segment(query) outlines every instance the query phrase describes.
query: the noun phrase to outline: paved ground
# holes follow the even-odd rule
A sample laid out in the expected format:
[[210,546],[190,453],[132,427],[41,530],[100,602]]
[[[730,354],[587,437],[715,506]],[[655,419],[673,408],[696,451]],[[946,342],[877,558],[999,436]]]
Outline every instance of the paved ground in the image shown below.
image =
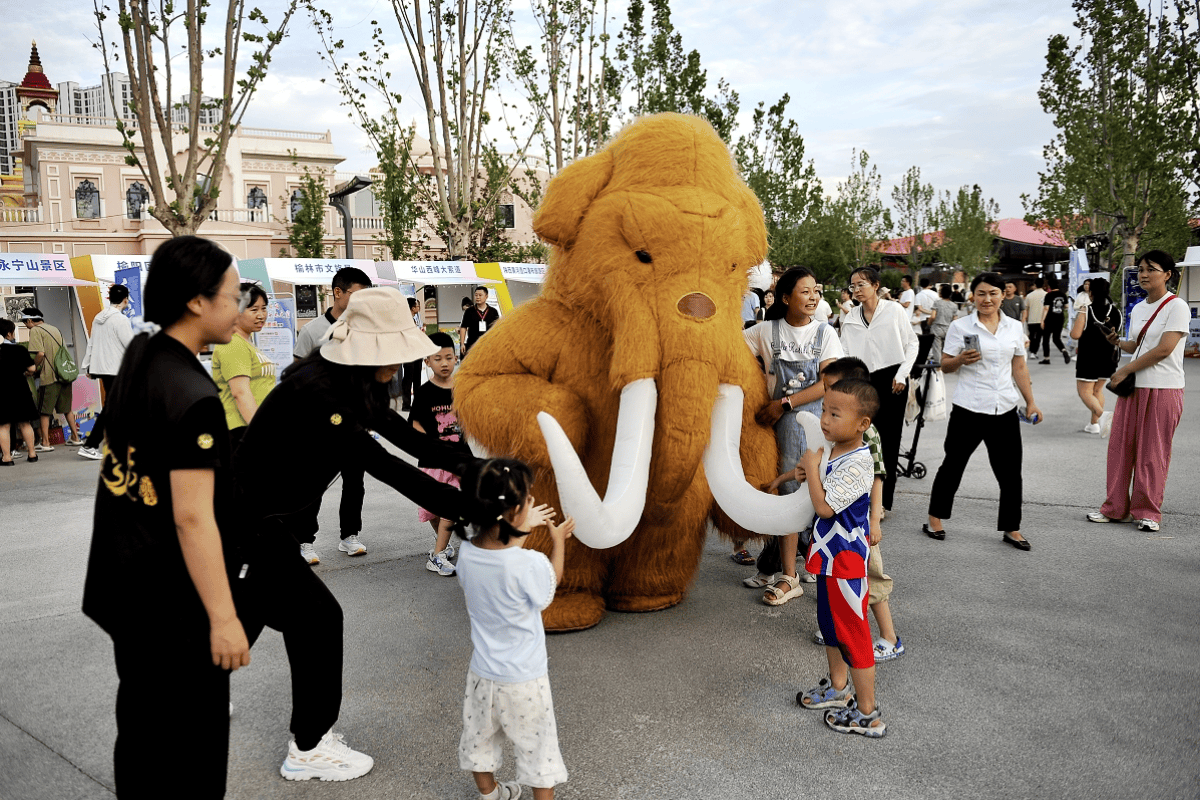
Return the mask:
[[[570,781],[559,791],[562,798],[796,797],[817,794],[856,798],[1194,798],[1200,796],[1200,630],[1197,626],[1200,562],[1200,362],[1187,361],[1189,390],[1167,491],[1166,519],[1160,535],[1139,534],[1127,526],[1088,524],[1082,517],[1102,500],[1105,442],[1080,432],[1085,412],[1074,394],[1073,367],[1031,365],[1046,424],[1025,429],[1025,532],[1035,549],[1024,554],[1002,544],[993,529],[996,490],[982,452],[971,462],[945,542],[932,542],[919,529],[931,480],[901,480],[896,512],[885,526],[884,557],[897,585],[892,606],[908,655],[879,669],[879,693],[890,731],[880,742],[840,736],[794,704],[794,694],[824,675],[823,652],[811,642],[816,605],[809,595],[779,609],[767,608],[739,580],[751,571],[726,559],[727,545],[712,537],[691,595],[676,609],[649,615],[612,615],[592,631],[550,638],[551,676]],[[351,560],[337,554],[334,535],[319,538],[320,573],[347,610],[345,703],[339,730],[377,759],[374,773],[348,784],[287,784],[277,774],[288,736],[289,673],[280,637],[269,630],[256,647],[252,667],[234,675],[230,798],[472,798],[473,786],[455,764],[461,697],[471,645],[458,584],[422,568],[430,537],[411,504],[371,481],[366,509],[368,556]],[[37,464],[0,472],[0,500],[6,532],[0,539],[0,798],[7,800],[111,798],[115,679],[110,642],[79,610],[97,466],[61,448]],[[926,427],[919,456],[933,472],[940,462],[945,422]],[[337,502],[331,497],[323,520],[335,531]]]

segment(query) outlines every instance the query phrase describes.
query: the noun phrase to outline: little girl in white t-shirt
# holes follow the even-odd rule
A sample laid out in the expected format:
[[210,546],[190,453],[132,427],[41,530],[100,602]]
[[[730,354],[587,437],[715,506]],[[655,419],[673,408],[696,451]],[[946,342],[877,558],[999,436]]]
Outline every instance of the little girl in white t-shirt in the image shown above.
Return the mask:
[[[531,469],[517,459],[482,460],[462,478],[461,489],[473,498],[471,534],[461,549],[456,573],[466,599],[474,648],[467,679],[459,753],[460,768],[471,771],[482,800],[508,800],[521,797],[521,783],[532,787],[535,800],[553,799],[555,786],[569,779],[559,747],[548,673],[547,655],[541,613],[551,602],[563,573],[565,542],[575,528],[572,517],[554,526],[555,513],[548,505],[534,506]],[[502,765],[501,745],[505,737],[514,744],[517,781],[498,783],[493,773]],[[524,536],[540,525],[547,525],[552,541],[551,556],[521,547]]]

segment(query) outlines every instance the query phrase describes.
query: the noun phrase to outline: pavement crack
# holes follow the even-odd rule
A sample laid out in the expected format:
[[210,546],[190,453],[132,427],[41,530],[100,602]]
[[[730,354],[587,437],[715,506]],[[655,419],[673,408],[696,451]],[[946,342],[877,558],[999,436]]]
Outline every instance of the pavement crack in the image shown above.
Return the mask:
[[109,787],[95,778],[64,755],[29,731],[18,724],[1,711],[0,718],[31,739],[41,745],[56,756],[71,766],[87,779],[103,789],[109,794],[116,798],[115,792]]

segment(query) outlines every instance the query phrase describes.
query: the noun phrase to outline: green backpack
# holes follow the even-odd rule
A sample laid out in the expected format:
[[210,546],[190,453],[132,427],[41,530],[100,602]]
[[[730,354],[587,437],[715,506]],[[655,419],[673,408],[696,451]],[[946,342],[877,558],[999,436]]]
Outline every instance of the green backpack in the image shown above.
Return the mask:
[[75,381],[79,374],[79,370],[76,363],[62,341],[59,341],[57,350],[52,360],[52,366],[57,376],[58,382],[63,383],[71,383]]

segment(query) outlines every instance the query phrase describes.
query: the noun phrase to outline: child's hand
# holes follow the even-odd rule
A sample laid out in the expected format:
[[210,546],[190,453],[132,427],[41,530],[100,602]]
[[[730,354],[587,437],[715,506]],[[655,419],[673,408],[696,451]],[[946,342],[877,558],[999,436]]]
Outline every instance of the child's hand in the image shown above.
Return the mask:
[[524,532],[528,532],[534,528],[544,525],[550,525],[555,517],[556,514],[552,507],[547,504],[532,507],[527,515],[524,524],[518,529]]
[[876,546],[881,542],[882,536],[882,531],[880,525],[875,522],[870,523],[869,542],[869,546]]
[[559,525],[549,524],[549,530],[552,540],[556,543],[561,543],[572,536],[575,525],[574,517],[568,517]]
[[801,459],[797,469],[803,469],[805,473],[819,474],[821,461],[823,454],[823,447],[819,447],[814,449],[810,449],[801,455]]
[[792,479],[799,483],[805,482],[807,475],[806,471],[802,466],[798,464],[792,473],[793,477]]

